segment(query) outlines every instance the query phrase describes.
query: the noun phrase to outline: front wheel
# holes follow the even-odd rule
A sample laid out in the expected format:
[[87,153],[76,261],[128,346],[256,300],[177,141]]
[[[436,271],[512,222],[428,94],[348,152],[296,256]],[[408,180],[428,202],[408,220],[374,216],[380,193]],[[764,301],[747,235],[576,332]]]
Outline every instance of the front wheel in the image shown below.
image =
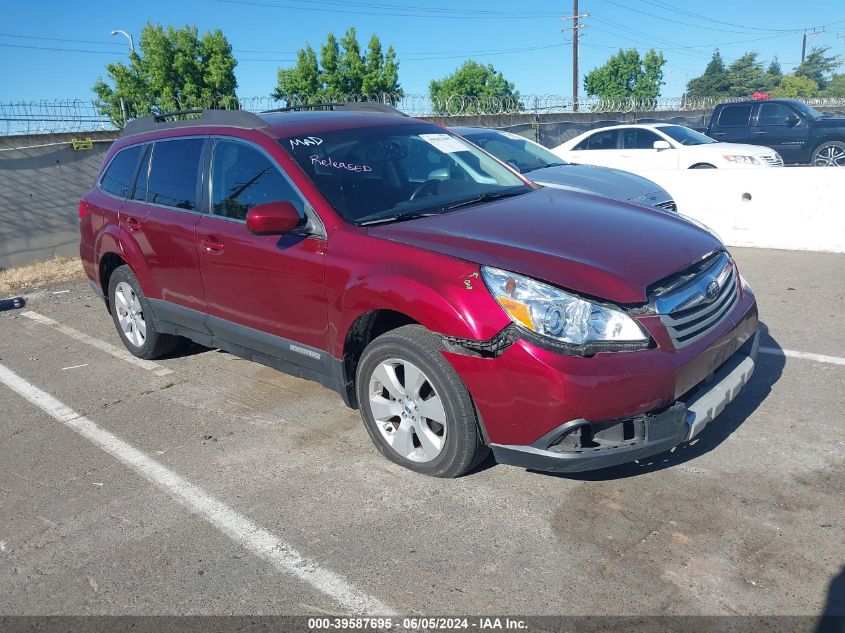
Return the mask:
[[690,166],[690,169],[716,169],[716,166],[712,164],[706,163],[701,163]]
[[439,351],[437,338],[422,326],[410,325],[389,332],[377,338],[365,349],[357,368],[356,385],[358,400],[365,426],[378,450],[388,459],[413,471],[436,477],[456,477],[464,474],[480,462],[489,451],[481,439],[474,407],[469,393],[455,371]]
[[813,153],[811,163],[816,166],[822,166],[841,167],[845,166],[845,142],[835,141],[829,141],[820,145]]

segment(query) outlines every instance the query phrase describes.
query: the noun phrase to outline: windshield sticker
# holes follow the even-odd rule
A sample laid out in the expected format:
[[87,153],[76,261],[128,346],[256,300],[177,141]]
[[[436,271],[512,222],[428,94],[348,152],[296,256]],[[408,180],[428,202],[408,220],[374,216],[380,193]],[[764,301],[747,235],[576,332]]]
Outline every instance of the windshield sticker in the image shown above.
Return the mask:
[[365,165],[332,160],[330,157],[323,159],[316,155],[311,155],[309,158],[312,165],[320,165],[320,166],[360,173],[373,172],[372,167]]
[[469,151],[467,147],[461,143],[458,139],[448,134],[442,133],[435,134],[419,134],[420,138],[427,142],[439,150],[445,153],[451,153]]
[[499,134],[506,137],[507,138],[515,140],[526,140],[525,138],[517,134],[511,132],[503,131],[499,130]]
[[294,139],[290,139],[290,143],[291,149],[295,149],[299,146],[303,146],[307,147],[312,146],[317,146],[321,145],[324,141],[320,138],[311,136],[309,137],[300,138]]

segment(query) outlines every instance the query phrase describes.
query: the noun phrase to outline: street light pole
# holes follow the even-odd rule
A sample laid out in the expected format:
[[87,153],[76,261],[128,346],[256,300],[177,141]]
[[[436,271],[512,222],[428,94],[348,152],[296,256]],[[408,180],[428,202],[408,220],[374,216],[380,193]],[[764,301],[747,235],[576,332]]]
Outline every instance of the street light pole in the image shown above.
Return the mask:
[[125,31],[120,29],[116,29],[111,32],[111,36],[118,35],[122,35],[128,39],[130,48],[130,51],[134,53],[135,51],[133,36]]

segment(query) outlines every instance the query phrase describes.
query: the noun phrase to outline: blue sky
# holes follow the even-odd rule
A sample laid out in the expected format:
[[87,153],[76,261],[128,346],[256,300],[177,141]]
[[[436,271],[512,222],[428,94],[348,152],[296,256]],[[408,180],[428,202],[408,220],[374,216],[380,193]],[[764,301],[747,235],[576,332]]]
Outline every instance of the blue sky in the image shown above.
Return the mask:
[[[147,21],[176,25],[195,24],[203,31],[220,27],[231,42],[239,61],[236,71],[239,97],[266,96],[274,89],[277,67],[290,65],[296,50],[308,42],[317,47],[329,32],[340,34],[354,25],[363,41],[374,32],[397,49],[400,61],[400,82],[407,93],[425,93],[430,79],[443,77],[467,59],[493,64],[525,94],[571,94],[571,50],[560,17],[571,14],[572,0],[536,0],[529,2],[498,0],[189,0],[118,2],[31,1],[5,3],[0,31],[0,101],[76,98],[90,99],[90,89],[109,61],[126,58],[127,40],[108,34],[117,27],[137,35]],[[589,13],[582,33],[581,74],[602,63],[619,47],[661,48],[666,56],[664,96],[680,96],[686,80],[701,73],[716,45],[729,61],[747,50],[757,50],[765,61],[778,55],[786,72],[800,60],[801,30],[828,24],[826,32],[809,40],[812,45],[828,45],[845,56],[845,38],[836,39],[837,33],[845,35],[845,1],[742,0],[580,0],[580,13]]]

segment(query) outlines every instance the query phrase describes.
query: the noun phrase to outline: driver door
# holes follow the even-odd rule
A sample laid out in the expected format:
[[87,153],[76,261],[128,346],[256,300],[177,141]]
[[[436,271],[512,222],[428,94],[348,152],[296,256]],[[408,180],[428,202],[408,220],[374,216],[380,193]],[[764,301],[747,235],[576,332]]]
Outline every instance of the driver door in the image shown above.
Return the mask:
[[[215,138],[211,149],[209,211],[201,217],[196,230],[201,277],[205,289],[211,328],[214,335],[248,348],[306,366],[311,366],[327,360],[328,334],[327,310],[324,282],[324,257],[326,242],[322,226],[299,193],[269,154],[255,144],[230,138]],[[290,201],[302,216],[304,226],[310,225],[311,229],[283,235],[254,235],[247,230],[245,221],[248,210],[255,205],[274,201]]]
[[628,165],[633,169],[678,169],[678,150],[673,147],[668,149],[654,149],[654,142],[666,140],[651,130],[639,128],[628,128],[623,130],[622,141],[623,150],[622,155]]

